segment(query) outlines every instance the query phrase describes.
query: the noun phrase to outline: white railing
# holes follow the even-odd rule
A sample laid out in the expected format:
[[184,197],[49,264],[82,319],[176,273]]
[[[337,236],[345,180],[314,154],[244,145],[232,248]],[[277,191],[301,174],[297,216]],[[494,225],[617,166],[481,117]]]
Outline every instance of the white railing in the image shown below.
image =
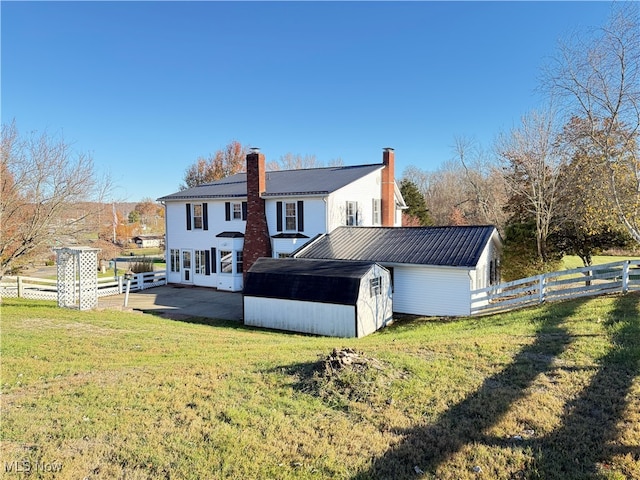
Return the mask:
[[471,313],[484,315],[540,304],[545,302],[563,300],[587,296],[593,296],[618,292],[623,293],[640,290],[640,260],[628,260],[624,261],[549,273],[500,284],[477,290],[471,292]]
[[[39,278],[22,276],[4,276],[0,281],[0,297],[9,298],[14,298],[18,297],[22,298],[42,300],[57,300],[57,280]],[[135,274],[131,280],[130,291],[138,291],[166,284],[166,271],[147,272]],[[123,275],[116,278],[98,278],[98,289],[97,293],[98,297],[117,295],[125,292],[126,284]]]

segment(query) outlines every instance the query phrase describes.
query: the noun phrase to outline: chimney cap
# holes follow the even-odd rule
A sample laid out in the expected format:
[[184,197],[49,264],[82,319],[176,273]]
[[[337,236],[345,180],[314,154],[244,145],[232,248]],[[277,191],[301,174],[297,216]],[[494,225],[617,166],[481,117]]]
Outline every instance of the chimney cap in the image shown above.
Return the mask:
[[385,151],[394,151],[394,148],[390,147],[386,147],[382,149]]
[[252,153],[258,153],[260,152],[260,148],[258,147],[250,147],[251,154]]

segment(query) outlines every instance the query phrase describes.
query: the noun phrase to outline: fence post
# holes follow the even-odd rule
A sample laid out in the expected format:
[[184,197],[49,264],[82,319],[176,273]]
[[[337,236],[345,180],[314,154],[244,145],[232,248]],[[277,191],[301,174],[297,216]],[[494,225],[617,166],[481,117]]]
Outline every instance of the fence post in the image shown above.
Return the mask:
[[23,296],[23,282],[22,277],[18,276],[17,278],[17,282],[18,298],[24,297]]
[[622,282],[622,293],[625,294],[628,292],[629,279],[630,271],[630,261],[626,260],[623,265]]
[[118,290],[121,295],[123,292],[123,278],[122,276],[118,276],[117,278],[118,282]]
[[540,304],[544,303],[545,299],[545,294],[544,289],[545,281],[544,283],[545,278],[545,274],[541,274],[540,276],[539,274],[539,282],[538,280],[539,286],[538,284],[539,292],[539,302]]

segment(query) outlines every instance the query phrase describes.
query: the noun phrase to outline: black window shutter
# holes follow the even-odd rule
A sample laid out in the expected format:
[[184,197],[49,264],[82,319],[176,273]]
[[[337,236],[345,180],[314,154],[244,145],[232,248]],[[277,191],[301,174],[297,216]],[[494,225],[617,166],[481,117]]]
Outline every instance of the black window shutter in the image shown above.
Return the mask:
[[242,220],[246,220],[247,218],[247,213],[248,205],[246,201],[242,202]]
[[203,230],[208,230],[208,205],[207,203],[203,203],[202,207],[203,223]]
[[192,204],[188,203],[186,205],[186,228],[187,230],[191,230],[192,229],[191,222],[191,205]]
[[304,202],[302,201],[298,201],[297,203],[298,227],[298,231],[300,232],[304,231]]
[[211,263],[211,273],[216,273],[217,271],[216,264],[217,266],[216,253],[216,248],[212,246],[211,251],[210,259]]
[[211,271],[210,264],[210,254],[209,250],[205,250],[205,275],[210,275]]
[[230,221],[231,219],[231,206],[230,202],[225,202],[225,219],[226,221]]
[[277,212],[277,228],[276,228],[278,232],[282,232],[283,228],[282,222],[283,220],[283,214],[282,210],[283,206],[283,202],[279,201],[278,200],[276,208]]

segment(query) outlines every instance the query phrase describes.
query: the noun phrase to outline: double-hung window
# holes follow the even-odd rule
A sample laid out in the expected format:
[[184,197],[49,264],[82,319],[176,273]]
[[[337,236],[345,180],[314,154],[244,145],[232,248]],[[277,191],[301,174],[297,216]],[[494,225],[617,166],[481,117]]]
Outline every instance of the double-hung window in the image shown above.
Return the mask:
[[236,250],[236,273],[242,273],[243,271],[243,252],[242,250],[238,250],[237,252]]
[[242,220],[242,204],[240,203],[232,203],[232,218],[235,220]]
[[297,226],[296,203],[294,202],[285,202],[285,229],[289,231],[296,230]]
[[372,221],[373,225],[380,225],[381,223],[381,201],[380,199],[376,199],[374,198],[372,202]]
[[196,229],[202,229],[203,227],[203,211],[202,204],[193,204],[193,228]]
[[357,202],[353,201],[346,201],[346,226],[358,226],[358,207]]

